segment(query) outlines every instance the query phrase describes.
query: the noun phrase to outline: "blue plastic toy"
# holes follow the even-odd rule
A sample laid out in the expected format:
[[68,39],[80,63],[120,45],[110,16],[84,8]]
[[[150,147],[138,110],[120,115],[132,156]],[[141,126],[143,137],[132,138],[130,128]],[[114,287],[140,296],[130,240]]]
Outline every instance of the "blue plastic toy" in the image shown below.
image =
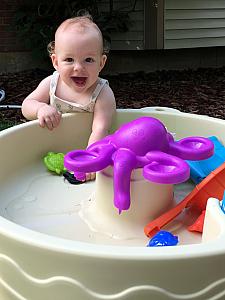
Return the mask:
[[189,163],[190,169],[190,176],[194,183],[198,184],[205,178],[213,171],[225,162],[225,148],[214,135],[208,138],[213,142],[214,146],[214,155],[211,157],[207,159],[199,161],[193,161],[187,160],[188,165]]
[[147,247],[153,247],[170,246],[174,246],[178,244],[178,237],[174,235],[167,231],[163,231],[163,230],[157,233],[151,238]]
[[225,192],[224,190],[223,200],[222,198],[221,204],[221,208],[224,213],[225,213]]

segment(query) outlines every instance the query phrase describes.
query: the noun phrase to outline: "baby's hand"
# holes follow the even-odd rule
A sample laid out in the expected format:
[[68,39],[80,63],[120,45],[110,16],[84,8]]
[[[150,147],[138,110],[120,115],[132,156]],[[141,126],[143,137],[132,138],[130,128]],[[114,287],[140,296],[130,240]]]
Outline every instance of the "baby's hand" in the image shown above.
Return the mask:
[[87,173],[86,176],[86,181],[90,181],[95,180],[96,176],[96,173]]
[[39,123],[41,127],[45,127],[45,126],[50,130],[57,127],[59,125],[61,118],[61,113],[59,112],[53,107],[47,104],[44,104],[44,105],[40,107],[37,113],[37,117],[39,121]]

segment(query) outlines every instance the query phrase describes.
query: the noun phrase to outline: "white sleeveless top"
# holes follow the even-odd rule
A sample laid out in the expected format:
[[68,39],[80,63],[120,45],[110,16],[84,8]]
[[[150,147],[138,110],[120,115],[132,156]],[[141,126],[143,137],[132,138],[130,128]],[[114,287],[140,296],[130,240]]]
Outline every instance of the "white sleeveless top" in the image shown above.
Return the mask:
[[49,91],[50,99],[50,105],[54,106],[56,109],[62,113],[73,112],[93,112],[96,101],[101,91],[105,84],[108,84],[108,81],[104,79],[100,78],[98,79],[98,83],[95,89],[90,98],[90,100],[86,105],[82,105],[74,102],[67,101],[57,97],[55,94],[59,76],[59,72],[55,71],[52,76],[50,83],[50,93]]

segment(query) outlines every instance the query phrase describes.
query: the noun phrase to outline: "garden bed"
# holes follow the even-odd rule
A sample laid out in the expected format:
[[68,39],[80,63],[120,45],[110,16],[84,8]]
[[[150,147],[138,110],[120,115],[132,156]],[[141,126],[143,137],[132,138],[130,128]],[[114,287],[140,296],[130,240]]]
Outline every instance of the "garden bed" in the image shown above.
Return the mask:
[[[122,74],[111,76],[105,76],[109,81],[115,95],[118,108],[139,108],[149,106],[161,106],[175,108],[181,111],[190,113],[207,115],[213,117],[225,119],[225,110],[224,106],[225,100],[225,67],[219,68],[204,68],[196,70],[172,71],[159,71],[151,73],[136,73]],[[0,103],[3,105],[21,105],[23,100],[38,84],[42,79],[52,73],[52,71],[36,69],[15,73],[0,73],[0,89],[4,89],[6,94],[5,100]],[[10,126],[16,124],[26,122],[25,118],[22,115],[20,109],[10,109],[0,108],[0,123]]]

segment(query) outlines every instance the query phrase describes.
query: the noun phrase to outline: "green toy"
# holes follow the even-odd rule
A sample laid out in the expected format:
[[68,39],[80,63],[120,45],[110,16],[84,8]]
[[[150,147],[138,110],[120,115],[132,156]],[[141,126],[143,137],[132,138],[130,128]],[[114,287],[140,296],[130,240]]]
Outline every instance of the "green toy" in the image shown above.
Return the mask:
[[48,152],[46,156],[44,158],[44,163],[48,170],[49,170],[56,173],[56,174],[60,175],[66,172],[67,170],[64,166],[64,155],[65,154],[61,153]]

